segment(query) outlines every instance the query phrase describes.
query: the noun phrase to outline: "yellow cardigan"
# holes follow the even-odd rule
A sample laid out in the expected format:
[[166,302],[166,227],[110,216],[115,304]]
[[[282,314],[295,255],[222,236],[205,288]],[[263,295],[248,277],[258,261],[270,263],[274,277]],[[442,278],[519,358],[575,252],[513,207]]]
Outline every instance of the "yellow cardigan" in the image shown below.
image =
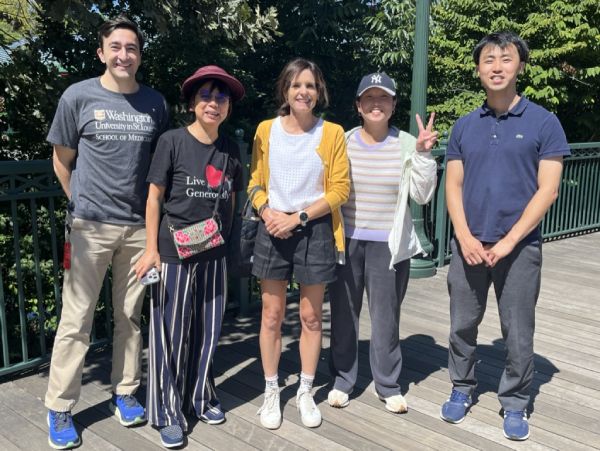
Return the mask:
[[[324,120],[322,138],[316,150],[322,161],[324,169],[324,198],[329,205],[332,215],[332,222],[338,263],[345,264],[345,244],[343,223],[340,206],[346,202],[350,193],[349,165],[346,150],[346,141],[342,127]],[[268,201],[269,161],[269,141],[271,129],[274,119],[270,119],[260,123],[254,137],[248,194],[256,186],[262,187],[253,196],[253,205],[257,210]]]

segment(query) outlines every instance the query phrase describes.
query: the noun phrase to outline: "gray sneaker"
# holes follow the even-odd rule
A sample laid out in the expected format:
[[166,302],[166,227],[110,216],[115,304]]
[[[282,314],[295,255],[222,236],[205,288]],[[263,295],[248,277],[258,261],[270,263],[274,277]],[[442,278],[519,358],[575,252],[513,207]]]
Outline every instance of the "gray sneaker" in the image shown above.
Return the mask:
[[179,425],[167,425],[159,429],[161,441],[164,447],[168,448],[172,448],[181,446],[184,442],[184,437],[182,429]]
[[319,426],[323,420],[319,409],[316,405],[310,391],[304,391],[302,392],[298,391],[296,398],[296,404],[301,417],[302,423],[307,427],[313,428]]
[[280,399],[279,388],[275,390],[266,390],[263,404],[256,414],[260,414],[260,421],[263,427],[270,429],[276,429],[280,427],[282,421],[282,417],[280,407]]

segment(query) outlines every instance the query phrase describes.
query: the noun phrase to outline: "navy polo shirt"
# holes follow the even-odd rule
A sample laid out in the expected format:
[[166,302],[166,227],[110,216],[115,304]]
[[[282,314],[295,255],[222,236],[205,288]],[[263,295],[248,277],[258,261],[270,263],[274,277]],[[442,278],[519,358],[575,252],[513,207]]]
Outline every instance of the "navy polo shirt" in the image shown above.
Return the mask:
[[[464,171],[463,190],[463,205],[469,229],[476,238],[483,242],[494,243],[504,237],[521,216],[528,203],[538,189],[537,177],[540,160],[552,157],[570,155],[570,150],[562,126],[555,115],[522,96],[518,103],[507,113],[498,117],[486,104],[458,120],[453,128],[446,152],[447,161],[461,159]],[[540,232],[538,227],[522,241],[529,242],[540,240]]]

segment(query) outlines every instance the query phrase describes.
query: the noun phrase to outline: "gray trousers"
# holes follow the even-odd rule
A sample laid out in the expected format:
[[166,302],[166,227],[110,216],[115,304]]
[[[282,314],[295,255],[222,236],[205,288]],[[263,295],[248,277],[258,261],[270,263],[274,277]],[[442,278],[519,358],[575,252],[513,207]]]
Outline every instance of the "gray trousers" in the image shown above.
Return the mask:
[[502,334],[507,352],[505,364],[498,390],[498,397],[504,410],[527,410],[530,398],[530,386],[533,379],[534,363],[533,339],[535,327],[535,308],[540,289],[542,257],[541,244],[518,244],[510,255],[499,261],[494,268],[488,268],[484,264],[469,266],[465,261],[457,243],[453,240],[451,244],[452,256],[447,280],[450,299],[451,326],[449,340],[449,358],[448,367],[451,380],[455,389],[469,395],[474,392],[477,382],[475,376],[475,356],[478,328],[484,316],[489,288],[493,284],[497,300]]
[[335,282],[329,284],[329,293],[331,308],[331,330],[330,369],[334,382],[334,388],[346,393],[351,393],[356,382],[358,369],[358,353],[359,319],[365,287],[369,305],[369,310],[371,321],[371,336],[369,354],[371,370],[377,393],[385,398],[401,393],[398,381],[402,365],[402,356],[399,338],[400,306],[405,295],[409,276],[409,259],[395,265],[396,271],[389,270],[390,254],[387,242],[379,242],[348,239],[346,243],[346,264],[337,266]]

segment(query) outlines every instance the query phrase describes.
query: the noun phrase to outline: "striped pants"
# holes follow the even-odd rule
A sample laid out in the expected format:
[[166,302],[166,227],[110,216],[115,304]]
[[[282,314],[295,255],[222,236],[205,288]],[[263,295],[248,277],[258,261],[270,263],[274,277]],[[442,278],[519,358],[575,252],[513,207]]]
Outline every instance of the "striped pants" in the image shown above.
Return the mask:
[[224,258],[198,263],[162,263],[160,283],[152,285],[151,316],[149,339],[147,410],[150,423],[156,426],[179,424],[185,432],[188,428],[183,412],[198,416],[208,409],[208,404],[219,407],[212,370],[212,360],[220,336],[227,295],[226,283],[227,277],[226,262]]

